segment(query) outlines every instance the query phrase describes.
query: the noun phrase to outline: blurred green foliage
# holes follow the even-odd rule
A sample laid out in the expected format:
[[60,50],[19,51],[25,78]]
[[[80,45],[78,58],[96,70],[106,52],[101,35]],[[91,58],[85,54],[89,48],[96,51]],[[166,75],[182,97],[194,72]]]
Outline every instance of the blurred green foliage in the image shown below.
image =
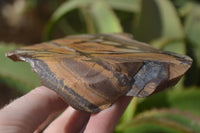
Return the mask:
[[15,63],[6,57],[5,58],[5,53],[8,51],[15,49],[20,46],[12,44],[0,43],[0,79],[0,83],[5,84],[9,87],[14,88],[15,88],[21,92],[26,93],[31,90],[31,89],[40,85],[39,79],[38,78],[35,73],[33,73],[31,69],[29,64],[24,62],[17,62]]
[[[200,108],[199,104],[200,98],[200,18],[200,2],[196,0],[118,0],[68,0],[62,2],[59,7],[55,10],[47,24],[44,33],[44,39],[47,40],[54,39],[57,28],[66,35],[72,34],[89,33],[106,33],[127,32],[133,34],[135,39],[141,41],[148,43],[160,49],[176,52],[176,53],[187,54],[193,58],[193,65],[184,78],[176,86],[159,93],[146,98],[134,99],[129,106],[123,116],[115,131],[117,133],[127,133],[131,132],[144,133],[167,133],[171,132],[178,133],[196,133],[200,132]],[[0,47],[0,82],[2,82],[25,93],[39,84],[38,78],[31,72],[29,66],[24,63],[13,63],[4,57],[5,52],[15,48],[17,46],[1,44]],[[38,1],[34,3],[30,3],[35,6],[41,2]]]

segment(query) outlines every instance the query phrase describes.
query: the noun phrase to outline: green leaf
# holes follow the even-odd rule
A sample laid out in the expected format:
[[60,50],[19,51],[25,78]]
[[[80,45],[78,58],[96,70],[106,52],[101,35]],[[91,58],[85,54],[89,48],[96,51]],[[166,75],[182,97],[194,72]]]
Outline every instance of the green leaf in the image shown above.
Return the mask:
[[176,5],[179,15],[179,16],[184,17],[189,14],[187,13],[190,13],[192,8],[192,6],[194,1],[188,0],[175,0],[173,1],[174,5]]
[[110,6],[103,0],[72,0],[62,3],[62,4],[53,14],[51,18],[47,24],[45,30],[44,34],[44,38],[45,40],[49,40],[50,38],[51,32],[52,34],[53,29],[60,19],[64,17],[66,14],[75,9],[81,9],[88,8],[89,14],[83,10],[82,9],[83,15],[85,15],[87,27],[90,30],[88,31],[94,33],[93,27],[90,26],[92,25],[93,26],[93,22],[90,21],[91,17],[97,29],[97,32],[103,33],[114,32],[122,32],[122,28],[118,19],[114,12],[112,10]]
[[67,1],[61,4],[53,14],[46,26],[45,28],[44,35],[44,40],[49,40],[50,38],[50,36],[54,27],[55,27],[55,24],[64,16],[71,11],[79,7],[86,5],[92,1],[90,0],[69,0],[71,1]]
[[[137,106],[136,113],[137,114],[142,112],[148,110],[155,108],[158,108],[169,107],[169,105],[167,95],[168,90],[167,90],[160,92],[156,94],[154,94],[148,97],[144,98],[139,98],[140,101],[139,102]],[[169,87],[168,89],[170,89]]]
[[136,13],[139,12],[140,8],[140,4],[141,0],[106,0],[106,2],[108,2],[111,7],[115,9],[124,11]]
[[191,49],[192,48],[194,52],[195,53],[193,53],[197,61],[198,67],[200,67],[200,4],[197,4],[197,3],[193,5],[192,11],[188,15],[186,19],[185,30],[186,38]]
[[138,125],[133,125],[132,129],[131,127],[127,128],[125,128],[125,126],[123,131],[116,131],[116,133],[183,133],[179,131],[177,131],[174,129],[169,128],[159,125],[153,123],[153,124],[151,123],[147,124],[149,123],[146,123]]
[[175,42],[171,42],[165,45],[162,49],[166,51],[170,51],[181,54],[185,54],[186,52],[185,43],[182,41],[173,41]]
[[137,25],[135,25],[136,27],[134,35],[136,39],[147,42],[150,42],[154,40],[160,40],[167,39],[165,40],[174,39],[183,39],[184,34],[182,28],[181,23],[179,19],[176,11],[174,7],[170,1],[168,0],[142,0],[142,6],[140,16],[139,14]]
[[144,112],[133,119],[133,120],[126,123],[123,123],[117,127],[116,131],[118,132],[125,133],[130,133],[134,132],[139,133],[171,133],[169,132],[178,133],[195,133],[200,132],[200,118],[188,112],[184,112],[176,109],[165,109],[155,110],[156,109],[153,110]]
[[152,46],[157,47],[155,48],[161,49],[166,51],[170,51],[181,54],[185,54],[186,53],[186,49],[185,44],[183,40],[183,39],[170,38],[166,39],[168,38],[160,38],[162,39],[158,39],[151,42]]
[[132,101],[130,102],[123,115],[121,118],[120,122],[126,122],[132,120],[133,117],[135,113],[137,107],[138,99],[137,97],[133,97]]
[[181,110],[186,110],[191,112],[199,116],[200,116],[200,108],[199,104],[200,98],[200,90],[198,89],[186,89],[188,90],[179,91],[175,92],[173,91],[168,94],[168,100],[171,107],[177,108]]
[[18,89],[20,92],[25,93],[26,93],[35,87],[40,86],[39,78],[36,75],[31,69],[29,64],[24,62],[14,62],[5,56],[5,53],[18,47],[17,45],[13,45],[4,43],[0,43],[0,83],[7,85],[9,87]]
[[123,32],[122,28],[120,24],[120,22],[116,15],[115,14],[109,6],[107,3],[102,0],[97,0],[99,1],[94,1],[92,4],[90,11],[90,13],[94,21],[95,26],[96,26],[99,33],[114,33]]

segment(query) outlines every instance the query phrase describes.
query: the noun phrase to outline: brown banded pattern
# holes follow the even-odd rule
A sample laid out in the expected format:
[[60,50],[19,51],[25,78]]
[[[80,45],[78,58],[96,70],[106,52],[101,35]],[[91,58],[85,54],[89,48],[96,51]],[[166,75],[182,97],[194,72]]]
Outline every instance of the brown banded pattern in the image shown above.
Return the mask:
[[95,35],[84,35],[68,36],[68,37],[21,48],[7,53],[7,56],[16,61],[22,60],[30,63],[33,70],[39,77],[42,84],[47,87],[55,91],[63,100],[76,109],[80,111],[84,111],[94,113],[98,112],[110,106],[122,96],[126,95],[128,96],[145,97],[175,84],[176,84],[183,75],[190,67],[192,63],[192,59],[187,56],[175,54],[176,53],[167,52],[156,49],[147,44],[136,41],[126,34],[99,34]]

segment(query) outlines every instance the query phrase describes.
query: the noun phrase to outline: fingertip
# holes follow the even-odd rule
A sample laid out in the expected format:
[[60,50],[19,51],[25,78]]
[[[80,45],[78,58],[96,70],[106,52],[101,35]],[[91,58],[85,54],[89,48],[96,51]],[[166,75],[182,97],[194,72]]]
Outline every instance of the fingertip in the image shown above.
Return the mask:
[[112,133],[114,129],[121,117],[126,108],[130,102],[132,98],[133,97],[129,97],[126,96],[122,97],[115,103],[109,108],[102,111],[96,114],[94,114],[91,116],[89,121],[86,127],[85,132],[86,133],[94,132],[97,133],[107,132],[108,133]]
[[75,133],[79,132],[84,128],[87,123],[89,119],[90,115],[89,113],[83,112],[78,111],[73,108],[69,106],[60,116],[56,119],[45,129],[44,133],[55,132],[63,133],[64,132],[69,133],[67,132],[71,133]]

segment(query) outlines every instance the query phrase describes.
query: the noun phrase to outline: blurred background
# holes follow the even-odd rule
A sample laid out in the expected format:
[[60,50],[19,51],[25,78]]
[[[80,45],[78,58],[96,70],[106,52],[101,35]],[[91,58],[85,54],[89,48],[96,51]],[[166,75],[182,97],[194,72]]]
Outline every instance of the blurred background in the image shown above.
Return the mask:
[[134,132],[139,133],[199,133],[200,131],[200,0],[0,0],[0,107],[1,107],[18,97],[25,94],[40,84],[38,77],[31,70],[29,64],[22,62],[14,62],[4,56],[6,52],[17,48],[23,46],[63,37],[67,35],[91,33],[107,33],[126,32],[132,34],[136,40],[148,43],[154,47],[165,50],[188,55],[193,59],[193,64],[191,68],[177,85],[164,91],[146,98],[134,98],[119,123],[115,130],[116,133],[130,133]]

